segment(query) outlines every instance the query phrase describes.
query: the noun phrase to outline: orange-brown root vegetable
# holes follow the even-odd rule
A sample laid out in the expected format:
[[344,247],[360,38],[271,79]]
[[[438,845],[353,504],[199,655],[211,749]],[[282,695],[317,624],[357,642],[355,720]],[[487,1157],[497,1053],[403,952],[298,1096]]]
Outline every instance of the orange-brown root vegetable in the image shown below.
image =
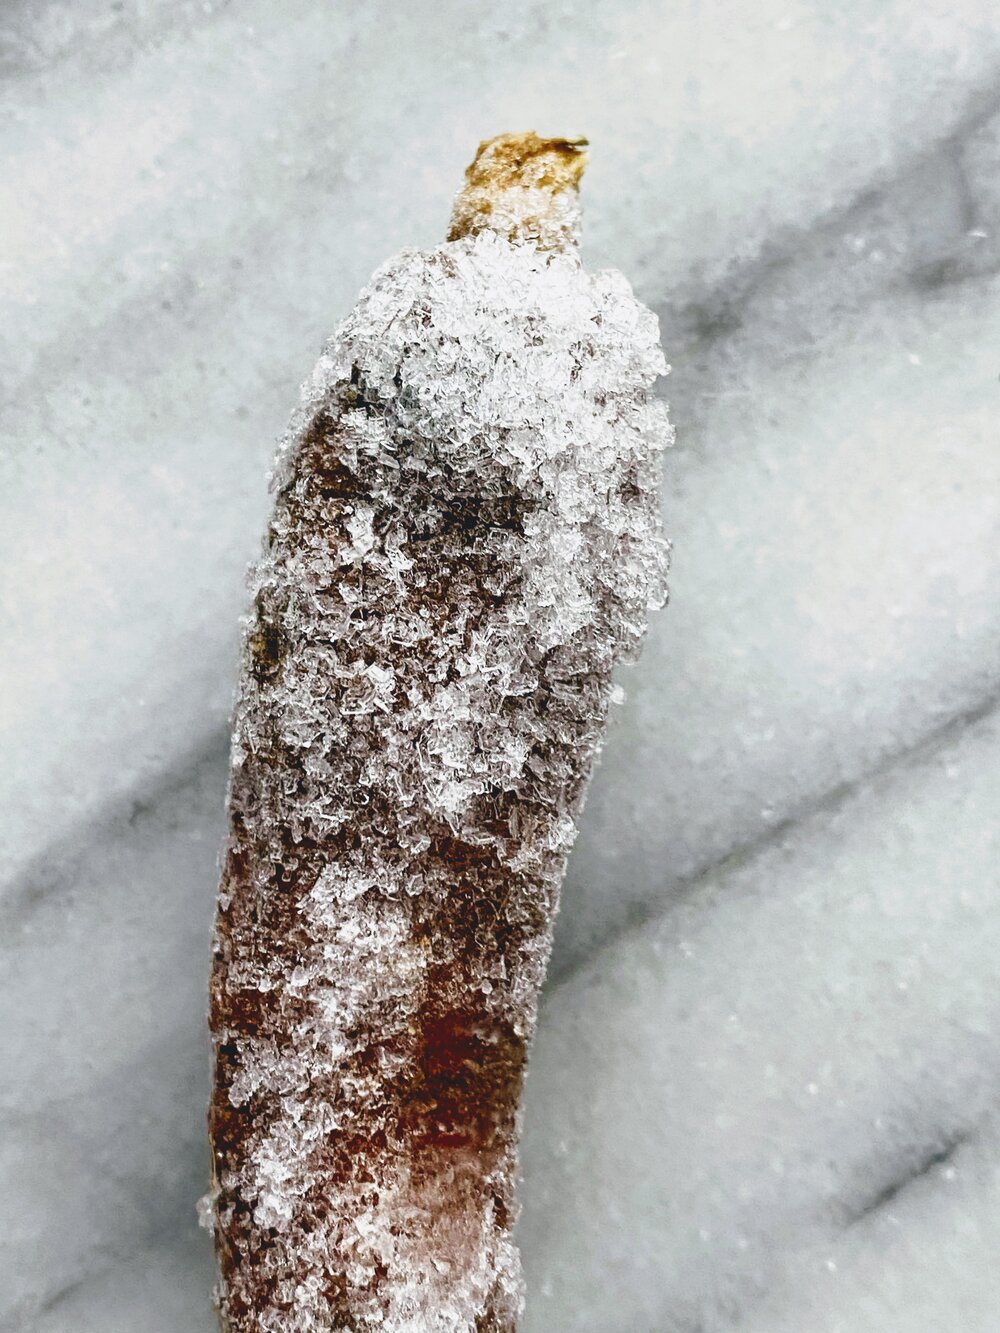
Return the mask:
[[216,1075],[210,1115],[214,1176],[209,1208],[218,1248],[220,1319],[230,1333],[513,1331],[522,1298],[518,1258],[511,1240],[520,1092],[562,877],[587,781],[601,744],[615,665],[637,649],[649,607],[662,602],[666,547],[659,524],[659,455],[670,429],[649,388],[664,368],[655,322],[617,273],[587,274],[576,252],[582,141],[522,135],[485,142],[457,200],[449,240],[431,251],[406,251],[381,269],[324,352],[277,461],[275,510],[258,567],[234,729],[229,841],[219,897],[210,1001]]

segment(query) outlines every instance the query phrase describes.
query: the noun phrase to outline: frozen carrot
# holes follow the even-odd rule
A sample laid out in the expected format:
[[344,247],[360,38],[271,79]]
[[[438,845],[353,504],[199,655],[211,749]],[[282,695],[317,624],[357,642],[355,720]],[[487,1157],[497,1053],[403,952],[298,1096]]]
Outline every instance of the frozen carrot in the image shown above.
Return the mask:
[[255,580],[234,729],[227,854],[219,895],[210,999],[216,1075],[210,1117],[214,1178],[207,1209],[217,1238],[221,1324],[232,1333],[513,1331],[522,1300],[518,1255],[511,1239],[520,1094],[563,874],[587,782],[601,745],[616,664],[637,651],[649,609],[663,602],[666,553],[659,517],[659,459],[671,431],[650,386],[665,369],[655,321],[616,271],[587,274],[577,252],[584,140],[504,135],[482,144],[455,204],[449,239],[432,250],[405,250],[377,273],[323,352],[275,465],[276,504]]

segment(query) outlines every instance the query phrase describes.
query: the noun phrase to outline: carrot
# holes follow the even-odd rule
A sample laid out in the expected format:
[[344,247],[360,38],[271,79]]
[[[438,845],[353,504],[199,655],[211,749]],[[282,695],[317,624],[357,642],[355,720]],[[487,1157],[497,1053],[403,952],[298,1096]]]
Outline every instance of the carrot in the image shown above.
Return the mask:
[[650,607],[663,604],[667,546],[659,519],[659,460],[671,428],[649,388],[665,369],[656,322],[617,272],[586,273],[577,250],[583,141],[525,134],[484,142],[456,202],[448,241],[428,251],[406,250],[380,269],[325,349],[278,456],[273,516],[258,566],[234,722],[228,844],[219,895],[210,996],[216,1074],[210,1116],[214,1184],[207,1206],[218,1247],[220,1321],[232,1333],[307,1333],[347,1329],[415,1333],[514,1329],[522,1298],[519,1259],[511,1238],[520,1094],[563,876],[587,782],[601,746],[616,664],[636,653]]

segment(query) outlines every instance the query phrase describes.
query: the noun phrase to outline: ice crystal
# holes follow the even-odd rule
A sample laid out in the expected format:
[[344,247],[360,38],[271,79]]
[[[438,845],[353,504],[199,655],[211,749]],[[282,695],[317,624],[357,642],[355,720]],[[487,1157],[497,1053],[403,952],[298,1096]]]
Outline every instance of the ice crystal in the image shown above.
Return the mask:
[[429,251],[406,250],[380,269],[323,352],[275,464],[275,511],[259,565],[234,728],[229,847],[220,895],[212,1001],[216,1056],[213,1198],[223,1324],[235,1333],[383,1329],[401,1333],[513,1330],[521,1299],[518,1257],[510,1239],[519,1096],[559,889],[585,787],[601,743],[615,664],[636,652],[650,608],[664,601],[665,546],[659,520],[659,452],[670,437],[664,409],[648,392],[664,365],[656,322],[617,272],[586,273],[564,228],[572,211],[560,193],[555,230],[521,234],[536,205],[509,210]]

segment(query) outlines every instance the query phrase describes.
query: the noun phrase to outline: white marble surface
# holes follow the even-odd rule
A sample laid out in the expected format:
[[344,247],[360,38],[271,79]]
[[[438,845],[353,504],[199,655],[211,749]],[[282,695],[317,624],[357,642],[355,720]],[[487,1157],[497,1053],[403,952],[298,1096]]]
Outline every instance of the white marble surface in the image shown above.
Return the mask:
[[573,861],[527,1097],[523,1240],[530,1290],[525,1333],[959,1333],[996,1333],[1000,1168],[997,846],[1000,823],[1000,384],[1000,11],[991,0],[823,0],[605,5],[589,2],[333,6],[319,1],[11,0],[0,15],[3,435],[0,450],[0,1005],[5,1077],[0,1098],[0,1329],[7,1333],[209,1333],[211,1261],[193,1214],[205,1173],[203,994],[225,779],[225,732],[245,568],[263,527],[268,456],[317,348],[378,262],[403,245],[437,239],[470,147],[501,128],[588,132],[594,147],[585,187],[587,262],[621,266],[661,317],[679,442],[668,460],[665,511],[676,546],[672,601],[630,677]]

